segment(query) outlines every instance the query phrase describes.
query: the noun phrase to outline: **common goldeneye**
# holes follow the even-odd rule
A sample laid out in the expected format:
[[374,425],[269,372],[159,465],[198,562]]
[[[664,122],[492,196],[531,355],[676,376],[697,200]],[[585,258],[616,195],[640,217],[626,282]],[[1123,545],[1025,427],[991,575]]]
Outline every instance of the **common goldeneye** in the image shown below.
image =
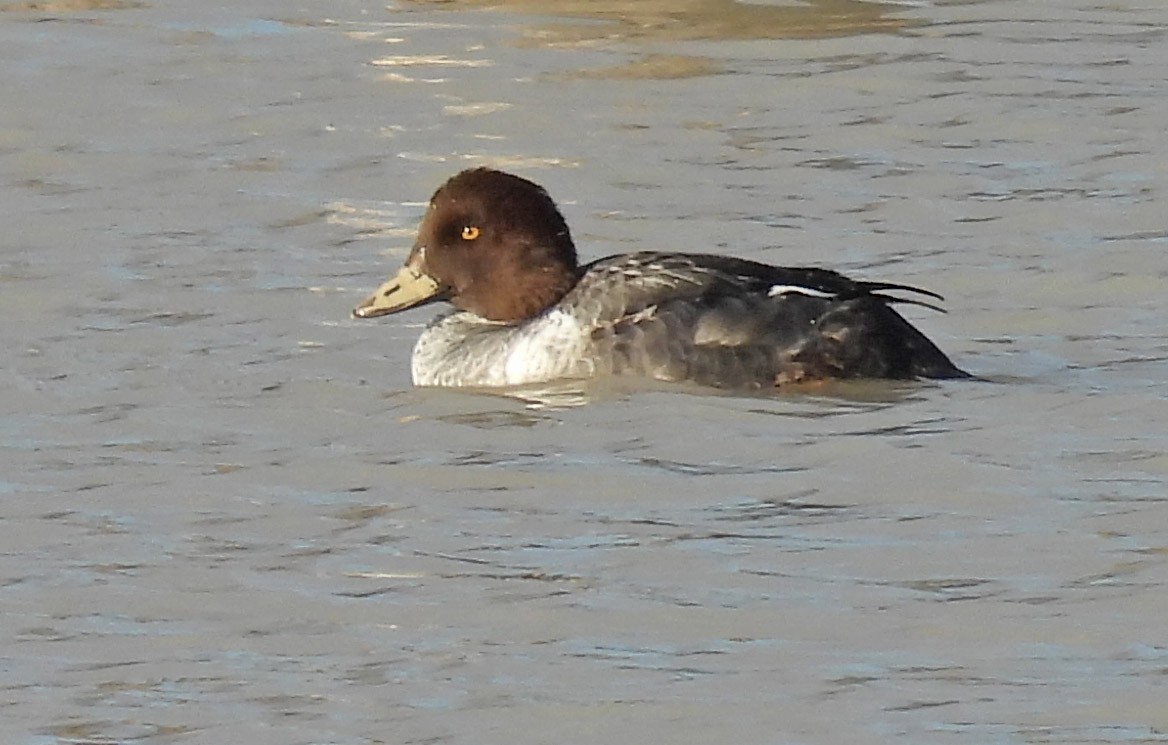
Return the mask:
[[441,299],[458,309],[435,319],[420,336],[412,356],[412,381],[421,386],[512,386],[558,379],[627,374],[727,388],[767,388],[796,382],[837,378],[959,378],[970,377],[889,305],[896,302],[936,307],[925,301],[887,295],[892,290],[942,299],[935,293],[899,284],[857,281],[823,268],[783,268],[727,256],[646,251],[607,257],[580,267],[568,226],[553,200],[542,187],[528,180],[494,169],[476,168],[456,174],[433,194],[405,266],[353,310],[355,318],[374,318]]

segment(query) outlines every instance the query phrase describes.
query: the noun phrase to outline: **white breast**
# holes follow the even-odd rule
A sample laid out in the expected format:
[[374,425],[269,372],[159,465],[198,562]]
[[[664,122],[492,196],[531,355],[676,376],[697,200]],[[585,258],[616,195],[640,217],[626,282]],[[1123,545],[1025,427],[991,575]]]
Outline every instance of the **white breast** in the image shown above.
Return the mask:
[[560,377],[570,376],[584,355],[585,341],[580,324],[574,317],[560,310],[552,310],[517,333],[508,345],[503,374],[506,385],[518,385],[549,380]]
[[590,375],[593,362],[585,358],[589,342],[580,324],[573,316],[559,310],[553,310],[520,326],[492,323],[464,311],[438,318],[420,337],[415,347],[411,366],[415,384],[434,386],[478,386],[495,387],[520,385],[567,377]]

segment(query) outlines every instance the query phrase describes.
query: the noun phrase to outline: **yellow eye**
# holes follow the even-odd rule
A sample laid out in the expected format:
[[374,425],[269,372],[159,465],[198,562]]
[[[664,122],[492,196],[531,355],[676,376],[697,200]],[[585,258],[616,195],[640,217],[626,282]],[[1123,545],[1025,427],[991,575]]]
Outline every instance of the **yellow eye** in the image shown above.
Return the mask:
[[462,228],[461,235],[462,239],[469,241],[473,241],[479,237],[481,231],[477,226],[469,225]]

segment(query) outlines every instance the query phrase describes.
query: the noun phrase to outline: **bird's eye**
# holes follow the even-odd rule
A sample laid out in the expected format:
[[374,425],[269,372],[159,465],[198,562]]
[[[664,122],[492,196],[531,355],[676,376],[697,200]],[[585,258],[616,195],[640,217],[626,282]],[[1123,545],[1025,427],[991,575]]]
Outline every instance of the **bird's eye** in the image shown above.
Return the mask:
[[479,227],[473,225],[469,225],[462,228],[461,235],[462,239],[469,241],[472,241],[478,238],[481,232]]

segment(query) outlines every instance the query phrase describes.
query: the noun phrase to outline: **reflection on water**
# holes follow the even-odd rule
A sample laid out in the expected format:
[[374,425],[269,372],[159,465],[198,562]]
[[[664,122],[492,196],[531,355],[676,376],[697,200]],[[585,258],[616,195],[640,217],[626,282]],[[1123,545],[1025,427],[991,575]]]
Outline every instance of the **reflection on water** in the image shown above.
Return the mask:
[[[460,0],[413,0],[412,4],[442,8],[480,7],[522,13],[581,19],[575,23],[547,22],[526,29],[522,47],[588,48],[615,42],[631,42],[639,44],[703,41],[741,41],[777,39],[824,39],[876,33],[892,33],[925,24],[922,20],[904,17],[905,7],[896,4],[855,0],[810,0],[796,4],[784,4],[728,0]],[[677,79],[708,75],[723,71],[721,62],[709,56],[686,54],[651,53],[624,64],[579,71],[567,77],[603,79]]]
[[639,395],[654,393],[701,397],[705,399],[732,399],[746,401],[783,401],[788,405],[783,410],[783,416],[827,417],[843,412],[874,411],[890,405],[920,399],[926,392],[942,385],[923,381],[849,379],[817,381],[791,384],[778,388],[753,391],[711,389],[687,382],[674,383],[645,378],[617,376],[583,380],[564,380],[500,389],[468,389],[444,391],[446,395],[472,395],[500,397],[522,402],[530,409],[567,409],[594,403],[627,401]]
[[528,33],[532,42],[552,46],[588,45],[595,42],[620,40],[652,42],[708,40],[809,39],[841,37],[873,33],[887,33],[922,24],[919,20],[897,17],[905,12],[904,5],[858,0],[809,0],[795,4],[722,0],[415,0],[415,2],[440,8],[485,7],[523,13],[560,16],[599,21],[595,23],[555,24],[542,25]]

